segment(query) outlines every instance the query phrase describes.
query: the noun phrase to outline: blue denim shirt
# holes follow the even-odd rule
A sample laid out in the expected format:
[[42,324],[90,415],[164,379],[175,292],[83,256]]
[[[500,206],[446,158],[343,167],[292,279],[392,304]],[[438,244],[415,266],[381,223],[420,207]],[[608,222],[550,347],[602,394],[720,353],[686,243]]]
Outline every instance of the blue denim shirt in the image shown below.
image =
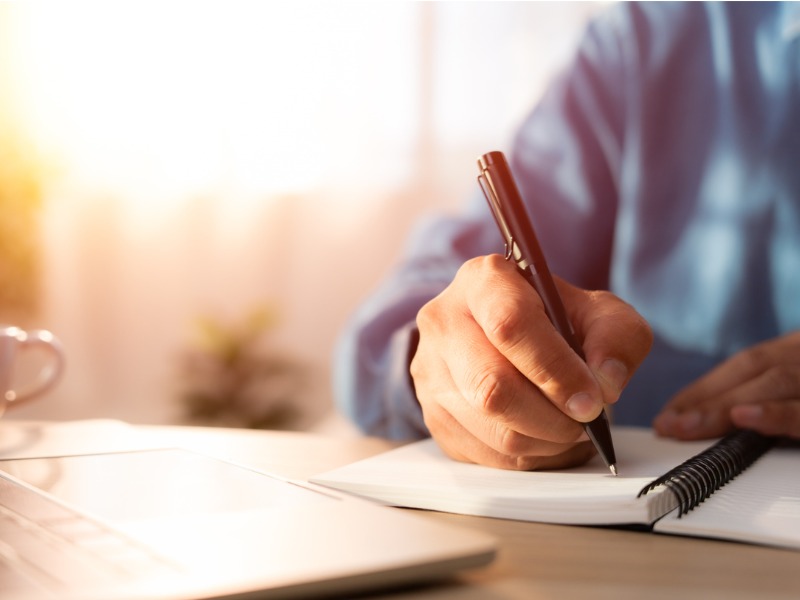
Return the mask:
[[[570,66],[554,83],[521,127],[510,152],[512,167],[553,272],[572,283],[589,289],[610,289],[637,309],[650,323],[656,336],[653,349],[613,409],[616,423],[646,425],[675,392],[736,352],[750,345],[800,328],[800,11],[795,4],[760,3],[621,3],[590,23]],[[412,236],[403,262],[348,322],[335,353],[334,385],[340,408],[368,433],[396,438],[413,438],[428,435],[408,375],[409,338],[418,309],[447,286],[461,264],[471,257],[502,251],[503,245],[482,197],[477,193],[460,215],[423,222]]]

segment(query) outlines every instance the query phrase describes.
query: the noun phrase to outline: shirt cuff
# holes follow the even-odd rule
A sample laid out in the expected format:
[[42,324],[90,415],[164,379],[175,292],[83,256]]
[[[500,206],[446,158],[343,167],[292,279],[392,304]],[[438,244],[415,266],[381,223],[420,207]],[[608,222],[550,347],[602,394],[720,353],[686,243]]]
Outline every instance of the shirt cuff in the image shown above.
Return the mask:
[[408,323],[393,333],[390,344],[390,374],[388,384],[385,389],[386,396],[384,404],[389,415],[389,437],[396,439],[403,439],[424,437],[430,435],[424,421],[421,408],[417,399],[412,378],[409,371],[410,363],[415,354],[419,339],[419,333],[414,321]]

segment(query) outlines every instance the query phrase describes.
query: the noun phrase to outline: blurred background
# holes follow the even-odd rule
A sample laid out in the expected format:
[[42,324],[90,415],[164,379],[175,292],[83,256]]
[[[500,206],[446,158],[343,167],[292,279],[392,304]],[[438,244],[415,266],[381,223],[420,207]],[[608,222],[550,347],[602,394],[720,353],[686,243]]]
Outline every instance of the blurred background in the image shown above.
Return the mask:
[[332,409],[330,359],[338,332],[346,319],[400,256],[406,234],[421,215],[457,209],[476,190],[475,158],[484,151],[507,149],[513,132],[555,72],[567,60],[585,24],[605,3],[559,2],[80,2],[0,3],[0,322],[52,330],[63,341],[69,362],[62,381],[49,395],[10,411],[6,418],[62,419],[108,417],[139,423],[194,423],[315,430],[347,429]]

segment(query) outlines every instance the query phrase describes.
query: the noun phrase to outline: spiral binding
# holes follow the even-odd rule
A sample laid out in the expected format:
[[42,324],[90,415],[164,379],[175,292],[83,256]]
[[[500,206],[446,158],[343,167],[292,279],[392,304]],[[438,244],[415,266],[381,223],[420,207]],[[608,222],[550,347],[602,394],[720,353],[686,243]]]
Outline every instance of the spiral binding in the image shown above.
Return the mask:
[[641,497],[656,488],[663,485],[673,493],[679,502],[678,518],[681,517],[706,499],[718,489],[742,472],[774,445],[776,439],[748,430],[739,430],[728,435],[701,453],[685,461],[665,474],[651,482],[640,491],[637,497]]

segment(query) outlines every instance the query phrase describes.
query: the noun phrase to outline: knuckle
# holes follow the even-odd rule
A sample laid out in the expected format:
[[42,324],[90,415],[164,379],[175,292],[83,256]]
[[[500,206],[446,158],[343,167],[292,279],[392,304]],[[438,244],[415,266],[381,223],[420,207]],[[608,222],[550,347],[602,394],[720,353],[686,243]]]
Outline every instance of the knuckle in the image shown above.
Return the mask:
[[497,432],[497,441],[496,450],[503,454],[516,460],[521,454],[522,456],[527,448],[528,438],[516,431],[504,426],[500,426]]
[[522,337],[524,312],[512,301],[507,301],[500,305],[489,315],[485,324],[485,330],[487,335],[497,347],[502,348],[512,347],[517,344]]
[[599,290],[587,290],[586,293],[594,304],[609,304],[613,306],[620,306],[626,304],[619,297],[607,290]]
[[543,458],[539,456],[517,456],[515,459],[511,468],[521,471],[533,471],[539,469],[543,466]]
[[506,268],[508,263],[500,254],[490,254],[471,258],[464,262],[459,270],[469,275],[483,277],[490,275]]
[[536,363],[529,366],[525,373],[525,377],[531,381],[536,387],[543,394],[550,400],[560,405],[564,403],[570,395],[576,391],[582,380],[576,379],[573,363],[560,353],[550,353],[539,357]]
[[460,283],[478,282],[486,279],[494,269],[492,266],[491,256],[478,256],[465,261],[459,268],[456,273],[454,280]]
[[550,354],[539,359],[538,363],[531,371],[529,376],[536,384],[539,388],[546,388],[554,382],[558,382],[567,379],[566,375],[569,373],[569,366],[562,356],[555,354]]
[[440,315],[440,311],[438,307],[439,301],[438,295],[437,297],[424,304],[418,311],[416,317],[416,322],[418,330],[422,331],[426,331],[437,328],[441,322]]
[[528,471],[534,470],[540,467],[543,461],[542,457],[534,455],[507,455],[499,453],[493,459],[490,464],[495,467],[507,470]]
[[516,343],[521,338],[520,334],[524,327],[526,315],[522,301],[514,285],[509,285],[507,261],[498,255],[488,255],[472,259],[463,264],[461,270],[469,275],[469,286],[482,290],[486,290],[491,297],[491,301],[485,304],[491,306],[491,310],[481,310],[478,319],[486,335],[498,347]]
[[512,345],[518,326],[515,316],[505,312],[503,313],[494,313],[486,324],[486,333],[496,346],[502,348]]
[[496,369],[489,369],[478,373],[473,388],[475,391],[474,399],[479,409],[485,414],[494,417],[502,416],[507,410],[513,400],[513,394],[508,383],[508,378],[504,376]]

